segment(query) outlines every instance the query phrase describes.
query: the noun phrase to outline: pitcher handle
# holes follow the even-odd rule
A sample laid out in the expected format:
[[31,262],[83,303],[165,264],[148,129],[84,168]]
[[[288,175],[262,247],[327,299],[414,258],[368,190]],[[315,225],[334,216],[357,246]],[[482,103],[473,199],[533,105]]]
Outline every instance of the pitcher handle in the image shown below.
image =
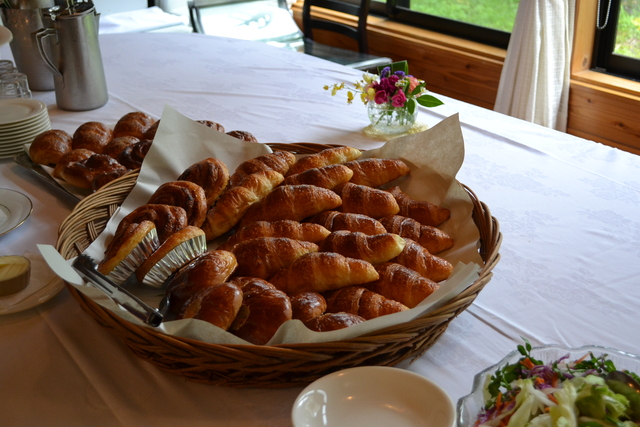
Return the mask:
[[46,53],[44,46],[43,41],[46,37],[53,36],[57,36],[57,30],[54,28],[43,28],[35,33],[35,38],[39,53],[45,63],[50,70],[56,75],[62,77],[62,73],[58,70]]

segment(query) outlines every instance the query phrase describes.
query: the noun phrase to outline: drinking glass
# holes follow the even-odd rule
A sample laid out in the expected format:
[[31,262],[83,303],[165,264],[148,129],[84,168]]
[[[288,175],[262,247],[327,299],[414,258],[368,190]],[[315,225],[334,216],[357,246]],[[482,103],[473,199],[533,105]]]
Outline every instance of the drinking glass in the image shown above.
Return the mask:
[[31,92],[29,89],[27,77],[25,73],[9,73],[0,76],[0,98],[32,98]]

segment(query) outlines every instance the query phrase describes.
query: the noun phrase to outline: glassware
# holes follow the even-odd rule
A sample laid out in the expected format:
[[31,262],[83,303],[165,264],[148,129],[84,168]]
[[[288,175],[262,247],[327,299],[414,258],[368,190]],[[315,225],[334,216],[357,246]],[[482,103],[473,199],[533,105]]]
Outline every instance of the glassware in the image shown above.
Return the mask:
[[378,132],[385,134],[396,134],[403,133],[412,128],[415,123],[417,116],[417,108],[412,115],[406,108],[397,108],[387,104],[376,104],[374,101],[367,104],[369,118],[374,129]]
[[30,91],[26,74],[22,73],[8,73],[0,76],[0,98],[31,98],[32,96],[31,91]]
[[17,72],[17,68],[13,65],[15,64],[10,60],[0,60],[0,75],[2,75],[13,72]]

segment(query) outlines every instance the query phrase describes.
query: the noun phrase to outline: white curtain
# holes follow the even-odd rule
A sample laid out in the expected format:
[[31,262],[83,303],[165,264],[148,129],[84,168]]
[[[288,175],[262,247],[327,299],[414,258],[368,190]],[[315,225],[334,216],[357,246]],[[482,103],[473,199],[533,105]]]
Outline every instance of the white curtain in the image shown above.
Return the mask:
[[562,131],[566,131],[571,56],[575,11],[575,0],[521,0],[519,6],[500,81],[494,110],[512,116]]

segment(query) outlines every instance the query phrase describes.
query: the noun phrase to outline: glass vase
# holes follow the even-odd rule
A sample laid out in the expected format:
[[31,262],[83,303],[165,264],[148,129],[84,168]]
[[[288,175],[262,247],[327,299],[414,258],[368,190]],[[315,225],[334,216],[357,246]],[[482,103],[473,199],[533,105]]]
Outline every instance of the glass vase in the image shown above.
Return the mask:
[[413,127],[417,117],[417,108],[412,115],[406,108],[396,108],[388,104],[376,104],[374,101],[367,104],[369,118],[373,127],[377,132],[385,134],[397,134],[406,132]]

